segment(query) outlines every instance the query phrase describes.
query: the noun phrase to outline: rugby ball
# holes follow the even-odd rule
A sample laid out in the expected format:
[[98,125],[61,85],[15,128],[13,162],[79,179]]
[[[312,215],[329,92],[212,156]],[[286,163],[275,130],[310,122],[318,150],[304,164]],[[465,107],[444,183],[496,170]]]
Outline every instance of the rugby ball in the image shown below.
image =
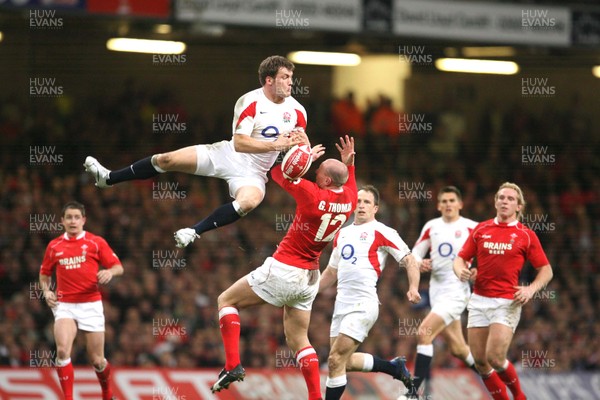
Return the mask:
[[295,145],[285,155],[281,166],[284,177],[290,180],[295,180],[300,178],[307,172],[311,165],[312,161],[312,156],[310,147],[305,144],[303,145]]

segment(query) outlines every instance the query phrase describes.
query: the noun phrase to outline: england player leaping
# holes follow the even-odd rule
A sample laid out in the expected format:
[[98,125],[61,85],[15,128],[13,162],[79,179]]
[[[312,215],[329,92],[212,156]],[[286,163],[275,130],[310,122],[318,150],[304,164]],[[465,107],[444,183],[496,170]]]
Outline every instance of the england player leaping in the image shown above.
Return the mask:
[[111,171],[100,164],[95,158],[88,156],[84,164],[86,171],[92,173],[96,181],[96,186],[103,188],[126,181],[152,178],[160,173],[171,171],[218,178],[228,181],[230,195],[236,200],[219,207],[207,217],[191,227],[178,230],[174,235],[178,247],[186,247],[203,233],[234,222],[246,215],[262,202],[265,192],[265,185],[268,180],[266,174],[273,165],[280,151],[285,150],[296,144],[310,144],[305,132],[307,117],[304,107],[291,96],[293,70],[295,65],[282,56],[271,56],[261,62],[258,71],[261,87],[243,95],[236,103],[234,110],[232,139],[211,144],[190,146],[166,153],[158,154],[142,159],[122,169]]
[[[409,398],[416,398],[417,392],[422,382],[430,379],[430,367],[434,351],[433,340],[440,334],[444,337],[453,355],[462,360],[475,371],[474,360],[463,334],[460,317],[469,302],[470,290],[468,282],[461,282],[455,275],[453,269],[453,261],[477,223],[459,214],[463,207],[461,191],[453,186],[447,186],[441,190],[438,196],[437,208],[441,216],[426,223],[412,251],[419,264],[421,272],[431,272],[429,292],[432,309],[420,325],[414,374],[414,387],[409,393]],[[428,252],[430,253],[430,259],[422,259]]]
[[[245,372],[241,364],[239,351],[240,321],[239,310],[256,305],[269,304],[283,308],[283,326],[287,344],[296,353],[296,358],[307,385],[309,400],[321,400],[319,365],[318,357],[308,338],[308,329],[312,305],[318,291],[319,273],[319,258],[323,249],[333,238],[356,207],[357,195],[354,168],[354,139],[347,136],[337,145],[342,161],[328,159],[322,162],[316,172],[315,183],[302,178],[292,183],[284,178],[281,168],[275,167],[271,170],[272,179],[295,198],[297,204],[295,216],[290,228],[272,257],[267,258],[262,266],[237,281],[218,297],[219,317],[220,328],[225,350],[226,364],[212,388],[213,393],[228,388],[231,383],[245,379]],[[313,160],[323,154],[322,147],[318,145],[313,148]]]
[[418,289],[420,275],[417,264],[408,247],[395,230],[379,222],[375,218],[379,203],[379,192],[374,186],[364,186],[358,193],[358,201],[353,224],[341,229],[334,240],[334,247],[328,266],[325,270],[320,281],[320,291],[330,286],[337,280],[337,292],[330,332],[331,347],[328,362],[329,371],[326,383],[326,400],[339,400],[345,390],[347,380],[346,371],[383,372],[403,382],[409,390],[412,386],[410,374],[405,365],[405,359],[400,357],[388,361],[366,353],[355,353],[378,318],[379,304],[376,285],[382,271],[388,254],[406,268],[409,281],[408,300],[412,303],[417,303],[421,300]]

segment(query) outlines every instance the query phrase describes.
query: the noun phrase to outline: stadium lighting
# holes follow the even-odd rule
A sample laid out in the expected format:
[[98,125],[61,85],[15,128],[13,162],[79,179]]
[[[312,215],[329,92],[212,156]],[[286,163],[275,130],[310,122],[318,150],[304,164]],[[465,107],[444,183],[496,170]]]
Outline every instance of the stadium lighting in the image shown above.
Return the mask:
[[295,63],[302,64],[337,66],[355,66],[360,64],[361,60],[360,56],[356,54],[350,53],[323,52],[305,51],[298,51],[296,52],[292,52],[288,54],[288,59]]
[[2,42],[3,38],[3,34],[0,30],[0,42]]
[[186,48],[186,44],[182,42],[158,40],[137,39],[127,38],[112,38],[107,41],[107,49],[114,51],[160,54],[180,54],[184,52]]
[[592,73],[595,77],[600,78],[600,65],[599,65],[592,67]]
[[172,32],[172,26],[169,24],[156,24],[153,29],[155,33],[162,34],[168,34]]
[[516,74],[519,70],[519,66],[515,62],[473,59],[447,58],[440,58],[435,61],[435,65],[439,70],[447,72],[480,73],[478,74],[490,74],[511,75]]
[[473,58],[484,57],[510,57],[515,56],[516,52],[514,48],[509,46],[483,46],[481,47],[463,47],[462,52],[465,57]]

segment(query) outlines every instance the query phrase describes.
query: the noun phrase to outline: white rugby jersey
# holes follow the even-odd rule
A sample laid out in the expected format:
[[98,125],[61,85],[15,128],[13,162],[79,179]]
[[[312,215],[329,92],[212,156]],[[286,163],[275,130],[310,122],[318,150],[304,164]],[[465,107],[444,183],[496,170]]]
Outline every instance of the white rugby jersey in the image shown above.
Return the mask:
[[[306,111],[300,103],[290,96],[285,98],[283,103],[278,104],[271,101],[265,96],[263,89],[260,88],[247,93],[238,99],[234,107],[233,134],[244,134],[261,141],[275,141],[280,134],[298,127],[306,129],[307,117]],[[279,153],[277,150],[266,153],[237,153],[240,158],[240,168],[253,168],[262,173],[266,174],[271,168],[276,160]]]
[[448,223],[444,221],[442,217],[436,218],[429,221],[425,224],[419,238],[412,250],[416,260],[420,262],[429,250],[432,263],[432,268],[430,282],[430,290],[443,287],[444,289],[461,288],[468,287],[468,282],[461,282],[456,276],[453,271],[453,262],[458,253],[469,236],[470,232],[477,226],[477,222],[461,216],[458,220]]
[[399,263],[406,255],[410,254],[410,250],[395,230],[374,219],[373,221],[358,225],[353,224],[341,229],[334,239],[334,246],[328,265],[337,269],[337,294],[336,301],[347,303],[354,303],[365,300],[378,301],[376,284],[385,266],[388,253]]

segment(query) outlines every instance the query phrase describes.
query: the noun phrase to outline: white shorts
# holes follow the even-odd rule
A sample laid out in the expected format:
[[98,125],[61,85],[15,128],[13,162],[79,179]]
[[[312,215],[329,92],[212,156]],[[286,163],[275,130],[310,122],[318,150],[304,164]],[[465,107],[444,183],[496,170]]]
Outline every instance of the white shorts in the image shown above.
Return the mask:
[[520,319],[522,305],[515,301],[509,299],[499,298],[491,298],[473,294],[468,304],[468,323],[467,328],[483,327],[487,327],[494,323],[499,323],[511,327],[513,332],[515,331]]
[[362,343],[367,336],[370,330],[377,320],[379,311],[379,306],[378,302],[372,301],[366,301],[354,303],[343,303],[336,300],[330,330],[330,337],[336,337],[341,333],[354,339]]
[[287,306],[302,310],[308,311],[312,309],[312,304],[318,292],[318,285],[320,273],[319,270],[308,270],[295,267],[280,262],[269,256],[262,265],[247,275],[247,280],[252,289],[257,295],[268,303],[278,307]]
[[446,326],[456,320],[459,320],[468,303],[470,294],[470,290],[467,285],[465,288],[452,288],[452,289],[441,287],[434,289],[430,289],[430,296],[431,312],[439,316],[443,319]]
[[195,175],[215,177],[225,180],[229,186],[230,197],[235,198],[235,194],[242,186],[253,186],[258,188],[265,194],[265,185],[267,181],[266,175],[257,171],[249,165],[240,165],[242,162],[237,161],[233,150],[229,141],[222,141],[212,144],[196,145],[197,159],[197,167]]
[[77,303],[58,302],[56,307],[52,309],[55,321],[57,320],[66,318],[75,320],[76,323],[79,330],[93,332],[105,332],[105,318],[103,312],[103,304],[101,300],[93,302]]

